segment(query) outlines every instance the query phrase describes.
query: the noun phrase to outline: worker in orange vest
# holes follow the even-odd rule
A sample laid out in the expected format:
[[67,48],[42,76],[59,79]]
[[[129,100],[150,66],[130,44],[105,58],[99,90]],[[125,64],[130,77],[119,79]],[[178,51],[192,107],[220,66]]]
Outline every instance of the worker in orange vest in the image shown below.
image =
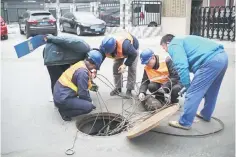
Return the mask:
[[179,76],[173,65],[173,63],[170,57],[166,57],[163,59],[159,58],[162,56],[155,55],[153,51],[150,49],[146,49],[140,54],[141,64],[147,65],[144,68],[144,72],[142,80],[142,83],[140,87],[139,93],[139,97],[140,101],[144,101],[147,89],[156,96],[154,97],[163,103],[162,104],[166,103],[165,97],[163,92],[159,92],[161,87],[164,91],[164,92],[168,93],[171,91],[170,96],[171,94],[171,98],[170,103],[178,103],[178,94],[182,87],[179,81]]
[[138,57],[138,53],[139,43],[136,37],[135,37],[127,32],[122,32],[124,33],[119,33],[118,35],[114,35],[111,37],[107,37],[103,40],[101,45],[100,46],[100,51],[105,54],[106,57],[114,59],[113,70],[114,81],[115,85],[115,89],[109,93],[111,96],[118,95],[121,93],[121,89],[123,85],[123,78],[122,73],[124,73],[126,69],[127,65],[128,67],[128,75],[127,84],[126,89],[127,87],[126,96],[128,97],[132,96],[131,92],[134,88],[136,81],[136,72]]
[[68,121],[70,121],[72,116],[73,117],[83,114],[86,114],[92,111],[95,107],[92,102],[89,91],[93,91],[97,92],[98,88],[96,84],[92,83],[92,79],[96,76],[96,69],[99,69],[103,59],[102,55],[99,51],[95,50],[91,50],[85,60],[77,62],[65,71],[60,77],[56,83],[54,87],[53,93],[54,101],[55,104],[58,108],[60,114],[63,120]]

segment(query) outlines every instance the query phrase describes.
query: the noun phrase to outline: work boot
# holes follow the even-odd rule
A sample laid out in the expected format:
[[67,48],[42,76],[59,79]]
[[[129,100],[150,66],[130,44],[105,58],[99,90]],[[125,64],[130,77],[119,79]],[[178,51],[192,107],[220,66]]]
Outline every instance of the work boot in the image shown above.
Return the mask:
[[186,130],[190,130],[192,128],[189,126],[185,126],[181,125],[178,121],[169,121],[169,125],[173,127]]
[[207,122],[210,122],[210,120],[205,119],[200,112],[199,110],[196,114],[196,118],[197,117]]
[[156,95],[155,98],[156,99],[160,101],[163,105],[167,103],[166,102],[164,96],[162,96]]
[[71,121],[72,119],[72,118],[63,114],[63,110],[62,112],[61,109],[58,109],[59,112],[61,116],[64,121]]
[[66,116],[62,116],[62,119],[65,121],[71,121],[73,119],[70,117]]
[[130,98],[131,96],[132,98],[132,90],[128,89],[127,89],[126,93],[126,97]]
[[110,96],[112,96],[119,95],[121,92],[121,88],[116,88],[110,92]]

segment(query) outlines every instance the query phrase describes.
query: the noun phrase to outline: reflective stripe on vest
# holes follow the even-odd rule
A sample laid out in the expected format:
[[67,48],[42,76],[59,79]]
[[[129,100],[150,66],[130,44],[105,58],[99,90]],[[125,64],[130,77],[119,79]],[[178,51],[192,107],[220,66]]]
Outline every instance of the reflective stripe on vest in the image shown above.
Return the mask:
[[165,60],[159,62],[159,67],[158,69],[154,69],[150,68],[147,66],[145,66],[145,70],[150,81],[153,82],[160,83],[162,84],[167,82],[168,81],[169,73],[167,65],[165,61]]
[[68,87],[75,91],[76,93],[78,92],[78,88],[72,81],[73,76],[76,70],[80,69],[81,68],[86,68],[84,69],[88,70],[89,74],[88,87],[89,90],[92,86],[92,85],[90,77],[91,73],[90,72],[87,68],[84,62],[85,61],[80,61],[73,65],[64,72],[60,77],[58,81],[63,85],[63,86]]
[[123,43],[126,39],[130,40],[131,44],[133,44],[133,38],[131,34],[127,32],[121,32],[123,33],[119,33],[118,35],[113,36],[116,40],[116,52],[115,57],[112,57],[110,54],[106,53],[106,57],[115,59],[126,58],[123,54],[123,49],[122,47]]

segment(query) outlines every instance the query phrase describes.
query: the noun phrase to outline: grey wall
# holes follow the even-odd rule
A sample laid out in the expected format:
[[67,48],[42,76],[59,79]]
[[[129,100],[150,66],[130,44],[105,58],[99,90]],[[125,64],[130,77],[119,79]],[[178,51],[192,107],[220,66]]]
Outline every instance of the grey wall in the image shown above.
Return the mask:
[[28,9],[29,10],[40,10],[44,9],[44,4],[43,2],[29,3],[20,2],[6,1],[8,2],[4,2],[2,7],[1,8],[1,15],[5,20],[6,21],[11,23],[12,22],[18,22],[18,16],[20,15]]

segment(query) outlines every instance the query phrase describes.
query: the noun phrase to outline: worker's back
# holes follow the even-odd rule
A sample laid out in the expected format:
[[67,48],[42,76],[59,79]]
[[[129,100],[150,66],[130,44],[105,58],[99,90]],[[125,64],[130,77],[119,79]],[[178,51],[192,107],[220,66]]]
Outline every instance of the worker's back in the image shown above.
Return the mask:
[[90,50],[91,49],[89,45],[83,40],[77,37],[57,36],[48,36],[47,39],[47,43],[46,45],[43,53],[44,57],[44,61],[45,65],[58,65],[69,64],[73,64],[79,61],[84,60],[87,54]]
[[168,52],[169,50],[170,56],[175,50],[174,45],[179,45],[183,47],[188,60],[189,66],[189,70],[192,72],[196,72],[196,71],[199,67],[201,64],[210,59],[217,54],[223,51],[224,48],[223,45],[217,43],[209,39],[197,36],[191,35],[187,35],[189,36],[182,36],[178,37],[178,36],[173,38],[168,47]]

